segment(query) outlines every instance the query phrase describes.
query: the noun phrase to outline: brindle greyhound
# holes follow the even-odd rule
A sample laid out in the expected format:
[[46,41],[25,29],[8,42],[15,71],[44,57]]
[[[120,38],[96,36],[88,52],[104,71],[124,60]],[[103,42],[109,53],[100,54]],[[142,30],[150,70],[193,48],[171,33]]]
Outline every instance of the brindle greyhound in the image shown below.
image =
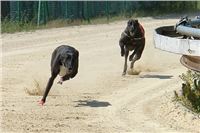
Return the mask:
[[41,105],[45,104],[46,98],[53,84],[54,80],[57,76],[58,75],[60,75],[60,80],[57,82],[62,85],[63,81],[68,80],[71,78],[74,78],[75,76],[78,72],[79,54],[78,50],[70,46],[66,45],[62,45],[58,47],[53,51],[51,61],[51,77],[50,77],[46,87],[46,89],[44,93],[43,97],[40,102]]
[[139,60],[143,52],[145,46],[145,42],[144,29],[140,23],[135,19],[130,19],[127,24],[127,26],[123,33],[122,31],[121,37],[119,41],[119,43],[121,50],[121,56],[124,56],[125,54],[125,60],[124,67],[122,75],[125,75],[127,70],[127,59],[130,51],[134,50],[132,54],[129,57],[129,61],[132,61],[130,67],[132,69],[133,69],[135,61]]

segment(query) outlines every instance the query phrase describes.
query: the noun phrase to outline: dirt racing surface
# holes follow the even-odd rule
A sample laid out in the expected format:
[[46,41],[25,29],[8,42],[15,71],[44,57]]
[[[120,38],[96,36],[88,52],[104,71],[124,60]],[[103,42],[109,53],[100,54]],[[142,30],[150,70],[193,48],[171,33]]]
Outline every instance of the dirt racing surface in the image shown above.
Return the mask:
[[[120,49],[118,43],[121,33],[126,26],[127,21],[118,21],[110,24],[78,26],[44,30],[40,30],[33,32],[9,34],[3,34],[1,38],[3,51],[1,64],[3,77],[1,87],[1,104],[0,108],[1,112],[1,132],[89,132],[93,133],[136,132],[200,132],[200,116],[189,111],[181,105],[173,101],[174,90],[181,91],[181,80],[178,76],[188,70],[179,63],[180,55],[169,53],[155,49],[153,43],[153,32],[155,28],[166,25],[173,25],[177,22],[179,18],[175,19],[165,18],[160,19],[146,18],[139,18],[139,22],[144,26],[146,39],[146,45],[140,60],[135,63],[135,69],[142,71],[139,75],[131,75],[121,76],[123,68],[124,59],[120,55]],[[44,106],[39,105],[38,102],[43,96],[29,95],[26,90],[35,90],[34,81],[37,81],[44,90],[50,75],[50,62],[51,54],[56,47],[63,44],[67,44],[72,46],[79,50],[80,62],[79,72],[75,78],[65,82],[62,86],[55,83],[60,79],[56,79],[50,91],[50,93]]]

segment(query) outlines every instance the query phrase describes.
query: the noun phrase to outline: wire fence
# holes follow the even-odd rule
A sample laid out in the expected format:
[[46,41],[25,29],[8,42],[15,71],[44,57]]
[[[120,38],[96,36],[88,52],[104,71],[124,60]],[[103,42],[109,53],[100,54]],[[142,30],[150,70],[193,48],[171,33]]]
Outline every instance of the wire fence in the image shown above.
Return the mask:
[[101,17],[106,16],[108,20],[111,16],[120,15],[125,15],[130,16],[136,12],[143,11],[149,14],[152,12],[174,12],[194,10],[199,10],[200,2],[196,1],[149,1],[151,2],[145,1],[1,1],[1,20],[5,19],[9,19],[10,21],[23,22],[25,23],[30,21],[38,24],[38,25],[47,23],[49,21],[59,19],[67,19],[71,20],[78,19],[91,21],[89,20],[96,17]]

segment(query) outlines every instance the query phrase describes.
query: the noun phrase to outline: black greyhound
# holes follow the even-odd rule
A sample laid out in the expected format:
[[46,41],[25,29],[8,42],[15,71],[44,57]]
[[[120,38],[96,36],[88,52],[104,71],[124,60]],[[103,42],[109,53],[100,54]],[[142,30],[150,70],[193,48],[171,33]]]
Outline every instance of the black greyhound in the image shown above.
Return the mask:
[[79,52],[74,48],[70,46],[64,45],[62,45],[58,47],[53,51],[51,61],[51,77],[50,77],[46,87],[46,89],[44,93],[43,97],[40,102],[41,105],[45,104],[46,98],[50,90],[52,85],[53,85],[54,79],[58,76],[56,75],[60,75],[60,80],[57,82],[62,85],[63,81],[68,80],[71,78],[74,78],[75,76],[78,72],[79,54]]
[[121,37],[119,41],[119,43],[121,50],[121,56],[124,56],[125,54],[125,62],[123,71],[122,75],[125,75],[127,70],[127,59],[130,51],[134,50],[134,51],[129,57],[129,61],[132,61],[130,67],[132,70],[135,62],[135,61],[139,60],[143,52],[145,46],[145,42],[144,29],[140,23],[135,19],[130,19],[127,24],[127,26],[123,33],[122,31]]

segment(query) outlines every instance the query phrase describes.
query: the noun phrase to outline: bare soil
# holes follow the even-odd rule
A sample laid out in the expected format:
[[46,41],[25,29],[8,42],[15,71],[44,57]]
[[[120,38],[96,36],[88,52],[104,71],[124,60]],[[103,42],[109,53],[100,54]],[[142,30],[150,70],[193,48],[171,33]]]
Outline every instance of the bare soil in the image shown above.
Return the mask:
[[[120,36],[126,25],[127,21],[119,21],[108,24],[76,26],[71,27],[59,28],[29,32],[10,34],[4,34],[1,36],[2,44],[1,67],[3,76],[1,84],[1,104],[0,108],[1,112],[1,132],[93,132],[91,133],[135,132],[200,132],[200,117],[189,111],[181,105],[173,101],[174,90],[181,91],[181,80],[178,76],[187,70],[179,63],[180,55],[165,52],[154,48],[153,41],[153,33],[155,28],[166,25],[174,25],[179,19],[161,18],[163,19],[143,18],[139,18],[139,22],[144,26],[146,39],[146,44],[144,52],[141,59],[135,63],[135,69],[142,72],[138,75],[131,75],[121,76],[123,68],[124,59],[120,55],[120,51],[118,43]],[[34,96],[27,93],[26,89],[31,90],[35,90],[34,79],[38,82],[40,87],[44,89],[50,75],[50,62],[51,54],[56,47],[63,44],[71,45],[80,51],[80,65],[79,72],[75,78],[66,82],[62,85],[56,84],[58,77],[52,88],[44,106],[40,106],[37,101],[41,100],[40,94]]]

